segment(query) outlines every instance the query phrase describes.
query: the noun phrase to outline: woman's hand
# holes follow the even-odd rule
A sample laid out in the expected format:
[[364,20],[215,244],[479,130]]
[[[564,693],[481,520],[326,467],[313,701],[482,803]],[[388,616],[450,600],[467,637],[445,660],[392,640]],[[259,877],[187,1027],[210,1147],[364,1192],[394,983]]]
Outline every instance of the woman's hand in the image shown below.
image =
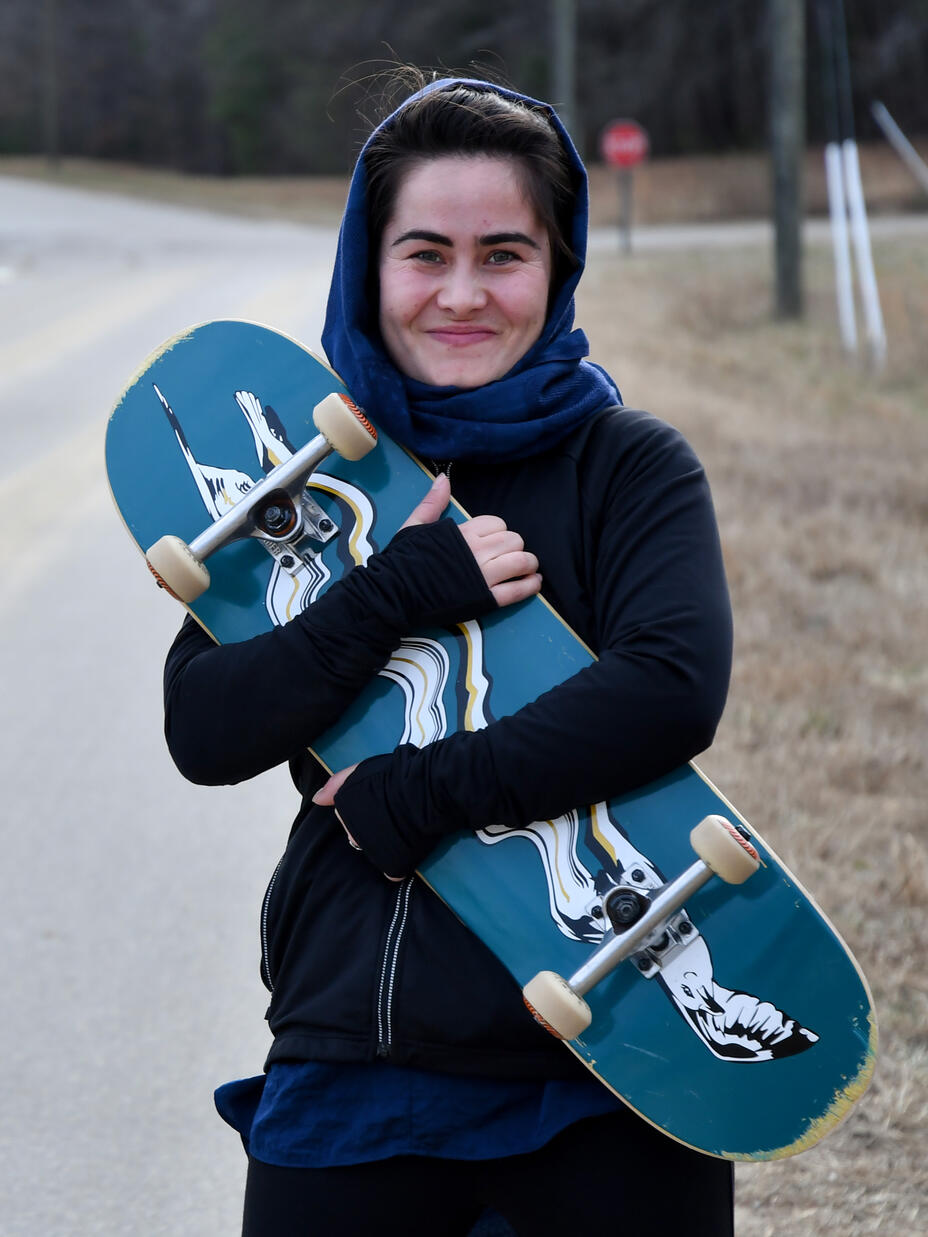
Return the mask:
[[[334,806],[335,796],[343,784],[357,767],[357,762],[331,775],[326,783],[313,795],[312,800],[318,806]],[[336,809],[335,814],[345,832],[349,844],[356,850],[362,849],[352,836],[338,810]],[[401,881],[405,878],[390,876],[385,873],[387,879],[396,882]]]
[[[480,515],[466,521],[458,526],[497,605],[503,607],[526,599],[540,590],[542,581],[536,556],[525,550],[521,536],[508,528],[500,516]],[[429,491],[404,523],[403,527],[433,523],[438,520],[450,501],[450,483],[446,474],[440,473]]]

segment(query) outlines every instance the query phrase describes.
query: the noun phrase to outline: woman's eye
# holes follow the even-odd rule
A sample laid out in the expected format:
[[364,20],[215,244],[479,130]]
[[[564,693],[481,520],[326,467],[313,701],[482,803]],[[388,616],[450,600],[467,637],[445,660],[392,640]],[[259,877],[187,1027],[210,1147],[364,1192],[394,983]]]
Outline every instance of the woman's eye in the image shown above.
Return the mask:
[[499,250],[501,251],[494,251],[488,255],[487,262],[491,265],[505,265],[519,260],[519,255],[511,251]]
[[410,255],[414,260],[420,261],[429,264],[439,264],[442,260],[442,256],[438,251],[432,250],[427,251],[418,251]]

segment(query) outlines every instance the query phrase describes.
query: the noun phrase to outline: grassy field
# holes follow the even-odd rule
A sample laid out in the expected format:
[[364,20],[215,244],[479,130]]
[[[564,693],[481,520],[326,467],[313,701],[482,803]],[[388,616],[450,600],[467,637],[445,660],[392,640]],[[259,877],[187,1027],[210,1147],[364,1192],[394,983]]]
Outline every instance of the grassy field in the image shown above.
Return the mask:
[[647,407],[684,430],[707,466],[719,514],[736,622],[735,668],[729,702],[715,745],[699,762],[812,890],[860,959],[874,989],[882,1042],[875,1083],[845,1124],[819,1147],[793,1161],[737,1168],[739,1237],[772,1237],[780,1233],[909,1236],[928,1223],[928,1168],[923,1141],[928,1122],[928,847],[928,811],[925,796],[928,739],[928,239],[879,243],[875,255],[889,342],[889,364],[880,375],[844,357],[837,343],[829,250],[811,250],[807,262],[808,313],[801,326],[770,321],[769,256],[752,250],[599,258],[586,277],[579,308],[596,356],[617,376],[627,404]]
[[[593,356],[615,374],[628,404],[645,407],[683,429],[707,466],[720,521],[736,621],[735,665],[730,700],[715,745],[699,762],[815,894],[859,958],[875,992],[881,1031],[880,1056],[873,1088],[838,1131],[808,1154],[779,1164],[737,1167],[739,1237],[773,1237],[780,1234],[906,1237],[928,1227],[928,977],[928,811],[925,794],[928,741],[928,233],[876,242],[875,257],[889,344],[889,364],[879,373],[842,354],[837,337],[830,253],[826,247],[809,248],[806,264],[807,313],[802,323],[778,324],[771,318],[770,255],[754,248],[598,256],[585,277],[577,317],[590,336]],[[219,181],[68,163],[57,176],[68,183],[317,222],[336,220],[344,181]],[[761,188],[756,164],[708,160],[651,169],[649,218],[669,221],[700,217],[747,215]],[[614,183],[600,172],[594,179],[594,220],[609,221]],[[0,169],[45,176],[44,165],[5,160]],[[881,200],[886,207],[911,205],[904,183]]]

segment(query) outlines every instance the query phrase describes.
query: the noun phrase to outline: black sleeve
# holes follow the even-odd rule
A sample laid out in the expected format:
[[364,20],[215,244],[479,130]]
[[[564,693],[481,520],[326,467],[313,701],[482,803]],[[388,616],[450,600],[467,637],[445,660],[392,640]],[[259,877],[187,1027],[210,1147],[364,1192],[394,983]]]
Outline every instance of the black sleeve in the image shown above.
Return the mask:
[[376,867],[394,876],[411,871],[447,833],[497,824],[517,827],[620,794],[665,774],[709,745],[723,709],[729,680],[732,638],[730,608],[715,517],[703,469],[684,440],[667,426],[657,422],[609,473],[599,461],[582,483],[598,529],[591,581],[599,638],[599,661],[512,715],[474,733],[456,733],[421,750],[410,746],[364,761],[338,792],[336,805],[349,830]]
[[399,531],[384,551],[350,572],[292,621],[244,642],[218,645],[189,617],[185,622],[168,655],[164,673],[165,731],[169,750],[180,771],[192,781],[207,784],[238,783],[299,754],[340,717],[346,707],[385,664],[403,637],[421,626],[452,624],[491,611],[496,604],[470,551],[454,522],[445,520]]

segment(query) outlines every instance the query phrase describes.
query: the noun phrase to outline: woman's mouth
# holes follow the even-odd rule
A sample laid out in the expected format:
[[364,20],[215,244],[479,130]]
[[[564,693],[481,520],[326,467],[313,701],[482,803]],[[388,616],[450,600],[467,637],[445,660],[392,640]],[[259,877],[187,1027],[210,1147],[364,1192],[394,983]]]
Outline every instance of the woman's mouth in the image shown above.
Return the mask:
[[462,347],[473,346],[495,337],[497,332],[489,327],[474,325],[456,325],[432,329],[426,332],[430,339],[450,347]]

